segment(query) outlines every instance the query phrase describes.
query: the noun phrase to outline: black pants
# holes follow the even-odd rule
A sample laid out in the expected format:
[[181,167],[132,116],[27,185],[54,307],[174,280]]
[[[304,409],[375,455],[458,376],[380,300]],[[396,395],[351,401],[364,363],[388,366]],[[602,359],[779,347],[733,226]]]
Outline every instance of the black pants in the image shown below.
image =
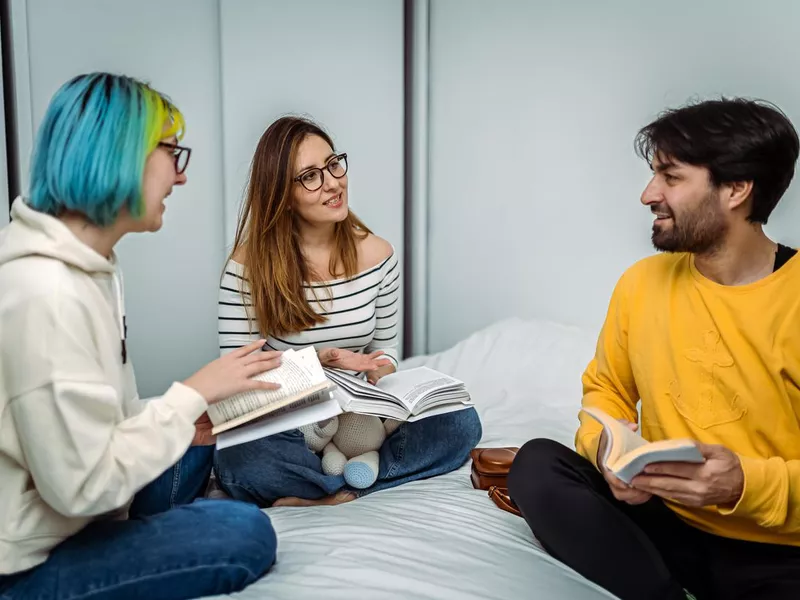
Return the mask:
[[684,588],[701,600],[770,599],[800,599],[800,547],[767,544],[728,539],[703,532],[685,523],[657,498],[635,507],[616,500],[603,477],[592,464],[572,450],[552,440],[538,439],[529,442],[519,451],[509,475],[509,491],[535,536],[551,555],[623,600],[670,600],[685,599]]

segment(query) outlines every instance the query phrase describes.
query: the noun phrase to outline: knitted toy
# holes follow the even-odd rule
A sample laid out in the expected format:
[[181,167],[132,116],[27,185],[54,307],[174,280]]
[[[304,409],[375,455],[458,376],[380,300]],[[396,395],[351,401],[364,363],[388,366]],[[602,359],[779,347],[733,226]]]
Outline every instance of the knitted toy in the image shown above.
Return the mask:
[[337,417],[298,428],[305,436],[306,444],[312,451],[323,454],[322,463],[323,472],[328,475],[342,475],[349,486],[356,489],[364,489],[374,484],[377,478],[379,469],[379,449],[387,437],[401,424],[397,421],[388,420],[384,423],[378,417],[353,413],[345,413]]

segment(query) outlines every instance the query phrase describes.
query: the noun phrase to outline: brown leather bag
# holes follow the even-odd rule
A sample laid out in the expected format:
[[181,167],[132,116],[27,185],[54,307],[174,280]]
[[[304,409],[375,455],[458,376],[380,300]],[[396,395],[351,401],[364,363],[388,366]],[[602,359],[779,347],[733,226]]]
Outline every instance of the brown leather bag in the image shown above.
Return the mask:
[[487,490],[490,497],[498,507],[520,517],[520,512],[508,494],[507,483],[507,477],[511,466],[518,450],[516,447],[505,447],[503,448],[476,448],[471,451],[472,464],[471,475],[472,484],[476,489]]

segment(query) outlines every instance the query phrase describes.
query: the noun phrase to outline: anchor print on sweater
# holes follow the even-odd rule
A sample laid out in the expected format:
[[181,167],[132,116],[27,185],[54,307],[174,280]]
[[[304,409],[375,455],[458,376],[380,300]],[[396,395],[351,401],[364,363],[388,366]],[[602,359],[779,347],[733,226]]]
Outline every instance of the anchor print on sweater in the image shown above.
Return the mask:
[[738,420],[745,414],[746,409],[738,394],[728,397],[723,393],[717,379],[719,370],[732,367],[734,360],[723,344],[718,331],[708,330],[703,335],[703,347],[689,349],[684,356],[691,362],[696,363],[701,372],[699,389],[683,390],[675,379],[670,384],[669,395],[678,410],[687,420],[704,429]]

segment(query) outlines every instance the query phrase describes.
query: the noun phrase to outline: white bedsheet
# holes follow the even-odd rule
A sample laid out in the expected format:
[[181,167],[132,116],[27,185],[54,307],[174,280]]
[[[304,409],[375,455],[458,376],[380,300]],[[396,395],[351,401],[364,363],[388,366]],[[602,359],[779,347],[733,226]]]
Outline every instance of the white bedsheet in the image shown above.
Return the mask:
[[[289,508],[267,509],[278,534],[278,561],[266,577],[234,597],[243,600],[270,599],[315,600],[338,599],[537,599],[548,600],[609,598],[613,597],[548,556],[534,541],[524,521],[495,507],[484,491],[473,490],[469,480],[469,462],[458,471],[428,480],[411,483],[335,507]],[[481,445],[520,445],[532,437],[548,437],[572,445],[581,391],[580,376],[594,350],[595,337],[580,330],[542,322],[513,319],[493,325],[440,354],[408,360],[401,367],[425,364],[463,380],[472,394],[485,428]]]

